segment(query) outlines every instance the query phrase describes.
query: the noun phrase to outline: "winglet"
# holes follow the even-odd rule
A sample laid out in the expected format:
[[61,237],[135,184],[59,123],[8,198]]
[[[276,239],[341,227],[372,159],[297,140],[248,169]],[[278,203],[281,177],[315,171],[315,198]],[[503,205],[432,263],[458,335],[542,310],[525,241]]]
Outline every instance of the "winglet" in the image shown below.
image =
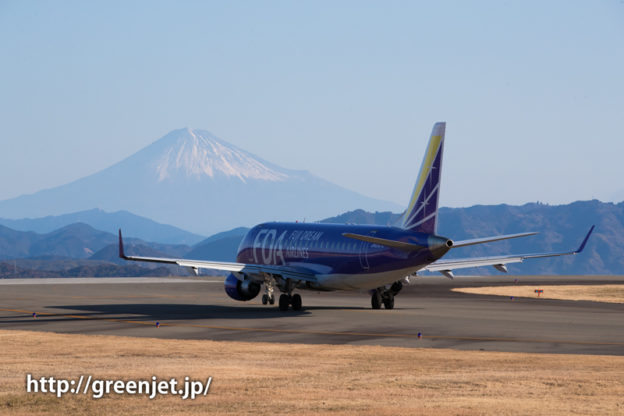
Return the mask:
[[123,259],[127,259],[127,258],[124,252],[124,248],[123,244],[122,235],[121,229],[119,229],[119,257]]
[[580,246],[575,252],[575,254],[581,253],[585,247],[586,244],[595,227],[595,225],[592,225],[592,226],[584,239]]

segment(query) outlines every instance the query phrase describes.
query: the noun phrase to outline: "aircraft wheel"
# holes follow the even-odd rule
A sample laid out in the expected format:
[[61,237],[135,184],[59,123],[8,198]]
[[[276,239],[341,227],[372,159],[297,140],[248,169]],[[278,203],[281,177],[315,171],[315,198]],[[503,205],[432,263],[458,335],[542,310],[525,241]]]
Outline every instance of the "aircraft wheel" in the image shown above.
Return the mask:
[[381,296],[379,292],[380,291],[376,291],[372,294],[371,299],[371,303],[372,309],[380,309],[381,307]]
[[390,295],[383,300],[384,306],[387,309],[393,309],[394,307],[394,296]]
[[275,303],[275,299],[274,295],[271,295],[268,300],[270,305],[274,305]]
[[262,297],[262,303],[263,305],[267,305],[268,301],[268,297],[265,293]]
[[294,294],[292,297],[291,302],[293,310],[297,311],[301,310],[302,306],[302,299],[300,295],[298,294]]
[[290,297],[286,294],[281,294],[280,298],[279,299],[279,309],[283,311],[289,310],[288,309],[290,302]]

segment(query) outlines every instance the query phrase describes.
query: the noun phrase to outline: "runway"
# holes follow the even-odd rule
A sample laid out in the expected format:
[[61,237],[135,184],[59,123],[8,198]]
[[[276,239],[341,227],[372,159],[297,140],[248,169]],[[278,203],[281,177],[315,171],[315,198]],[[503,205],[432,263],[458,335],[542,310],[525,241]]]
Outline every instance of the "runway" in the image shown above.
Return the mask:
[[[459,277],[452,281],[442,277],[420,277],[397,296],[394,310],[371,310],[369,294],[346,292],[319,293],[302,291],[304,310],[283,312],[275,306],[262,306],[259,297],[249,302],[237,302],[227,297],[219,278],[205,278],[198,280],[169,278],[55,279],[0,280],[0,329],[16,329],[67,333],[102,334],[141,337],[277,342],[316,344],[357,344],[495,351],[624,355],[624,304],[520,298],[514,300],[504,297],[464,294],[450,291],[455,287],[513,284],[514,276],[495,277]],[[555,284],[624,284],[624,276],[568,277],[551,277],[518,277],[520,284],[550,285]]]

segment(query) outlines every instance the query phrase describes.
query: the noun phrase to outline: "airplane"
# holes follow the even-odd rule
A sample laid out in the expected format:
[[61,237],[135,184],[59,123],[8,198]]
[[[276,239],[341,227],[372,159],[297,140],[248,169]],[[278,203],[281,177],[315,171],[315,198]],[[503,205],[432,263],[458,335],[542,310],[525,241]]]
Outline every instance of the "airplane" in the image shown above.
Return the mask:
[[119,257],[126,260],[175,264],[187,268],[198,276],[200,268],[230,272],[224,281],[226,294],[236,301],[248,301],[257,297],[264,285],[263,304],[275,304],[275,288],[281,292],[278,304],[280,310],[302,310],[302,299],[297,290],[329,291],[342,290],[370,291],[372,309],[393,309],[395,297],[412,276],[422,271],[439,272],[449,278],[453,278],[453,269],[490,266],[507,273],[507,264],[521,262],[527,259],[574,255],[582,252],[595,226],[591,227],[578,249],[566,252],[539,253],[478,258],[444,259],[444,255],[451,250],[461,247],[535,235],[535,232],[503,235],[457,241],[437,234],[438,207],[442,161],[446,126],[445,121],[434,124],[417,180],[408,206],[397,226],[275,222],[262,223],[249,230],[239,245],[236,262],[225,262],[155,257],[127,256],[124,251],[121,228],[119,232]]

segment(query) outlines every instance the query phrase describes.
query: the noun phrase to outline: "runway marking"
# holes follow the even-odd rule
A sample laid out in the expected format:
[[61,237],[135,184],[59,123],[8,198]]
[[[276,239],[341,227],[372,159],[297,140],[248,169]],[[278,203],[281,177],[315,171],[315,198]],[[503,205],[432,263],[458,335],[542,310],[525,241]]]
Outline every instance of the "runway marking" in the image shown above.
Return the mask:
[[73,284],[77,285],[86,284],[167,284],[190,283],[223,283],[223,280],[215,279],[208,280],[200,279],[178,278],[167,277],[159,278],[148,277],[122,278],[117,277],[107,278],[84,278],[80,277],[74,278],[58,278],[28,278],[6,279],[0,279],[0,285],[48,285]]
[[[283,333],[288,334],[323,335],[365,337],[396,338],[408,338],[419,339],[418,334],[378,333],[357,332],[345,331],[330,331],[260,328],[237,327],[197,324],[170,323],[160,322],[160,327],[166,326],[175,327],[187,327],[245,332]],[[421,339],[440,340],[473,341],[478,342],[488,341],[492,342],[533,343],[546,343],[597,346],[624,346],[624,342],[602,342],[580,341],[545,339],[529,339],[494,337],[476,337],[433,335],[422,335]],[[155,326],[155,322],[140,321],[112,318],[97,318],[89,316],[85,316],[69,314],[60,314],[48,312],[37,312],[37,316],[49,316],[62,317],[86,320],[95,320],[109,322],[135,324],[149,326]],[[1,311],[31,314],[35,311],[21,310],[17,309],[0,308]]]
[[133,296],[130,295],[126,296],[70,296],[70,298],[75,299],[139,299],[160,298],[174,299],[177,298],[197,298],[197,295],[139,295]]

